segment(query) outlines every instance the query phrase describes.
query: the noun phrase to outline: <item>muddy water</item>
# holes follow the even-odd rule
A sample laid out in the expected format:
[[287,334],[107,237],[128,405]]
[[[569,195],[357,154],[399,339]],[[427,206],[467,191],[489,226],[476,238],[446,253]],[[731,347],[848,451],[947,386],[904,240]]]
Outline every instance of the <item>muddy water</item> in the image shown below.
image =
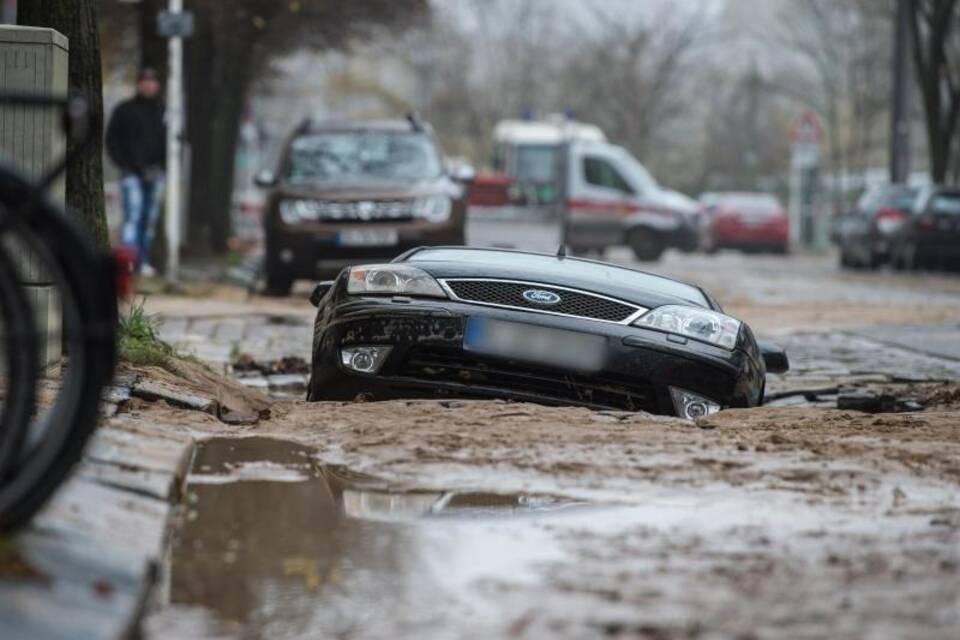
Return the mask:
[[[899,472],[880,477],[849,467],[816,466],[823,474],[861,477],[855,492],[804,490],[771,474],[770,484],[734,482],[637,482],[603,494],[626,504],[599,506],[534,494],[467,493],[438,490],[401,491],[378,478],[316,463],[313,449],[268,438],[212,440],[201,446],[187,490],[187,512],[171,549],[160,610],[148,621],[148,638],[456,638],[715,637],[956,638],[960,636],[960,513],[955,483]],[[510,479],[508,465],[489,466],[486,487],[504,486]],[[755,464],[773,473],[773,457],[756,455]]]
[[554,519],[589,510],[585,505],[545,496],[430,491],[398,492],[372,477],[314,464],[309,449],[285,442],[261,438],[210,440],[200,446],[187,493],[188,512],[172,547],[168,589],[170,611],[202,611],[203,631],[199,631],[196,615],[191,629],[169,628],[158,635],[219,635],[261,638],[338,637],[363,630],[363,636],[389,631],[398,619],[413,628],[432,626],[442,604],[446,620],[457,607],[468,606],[470,617],[483,616],[481,602],[470,603],[465,591],[469,585],[507,575],[513,580],[533,581],[537,564],[563,555],[544,527]]

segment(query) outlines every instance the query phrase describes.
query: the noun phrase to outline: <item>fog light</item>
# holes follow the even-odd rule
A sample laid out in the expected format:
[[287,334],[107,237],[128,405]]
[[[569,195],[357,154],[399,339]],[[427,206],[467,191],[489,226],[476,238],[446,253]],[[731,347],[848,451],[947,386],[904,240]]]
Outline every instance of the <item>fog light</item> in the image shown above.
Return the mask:
[[372,374],[378,372],[392,349],[392,346],[363,346],[361,347],[345,347],[341,349],[340,355],[342,365],[351,370],[362,373]]
[[706,416],[717,412],[721,409],[720,405],[704,397],[682,389],[671,387],[670,392],[671,396],[676,412],[679,417],[690,419],[694,419]]

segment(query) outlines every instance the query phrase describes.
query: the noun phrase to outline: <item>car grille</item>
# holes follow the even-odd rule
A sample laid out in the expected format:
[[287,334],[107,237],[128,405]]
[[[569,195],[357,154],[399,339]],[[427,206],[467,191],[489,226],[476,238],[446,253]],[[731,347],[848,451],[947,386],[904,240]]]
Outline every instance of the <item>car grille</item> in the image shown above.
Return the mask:
[[414,347],[407,355],[398,372],[400,376],[424,381],[462,384],[474,389],[532,394],[558,404],[585,405],[619,410],[657,412],[659,408],[656,390],[650,383],[601,374],[595,375],[570,374],[556,369],[512,361],[480,357],[455,349],[436,347]]
[[353,201],[331,200],[310,200],[302,201],[300,206],[306,208],[308,217],[317,221],[326,222],[346,221],[355,222],[378,221],[408,221],[414,219],[413,209],[414,205],[413,200],[396,199],[394,200],[363,200]]
[[[546,313],[551,313],[619,323],[624,322],[641,310],[638,306],[632,305],[589,293],[558,288],[547,285],[498,280],[453,279],[443,281],[458,300],[497,306],[517,308]],[[559,303],[548,305],[527,300],[523,294],[530,290],[547,291],[559,297]]]

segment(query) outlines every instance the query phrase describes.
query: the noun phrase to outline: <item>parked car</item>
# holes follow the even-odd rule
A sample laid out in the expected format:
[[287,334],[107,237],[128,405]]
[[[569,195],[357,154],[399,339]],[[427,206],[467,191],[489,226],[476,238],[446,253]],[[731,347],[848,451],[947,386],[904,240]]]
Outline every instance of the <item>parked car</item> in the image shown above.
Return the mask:
[[938,187],[925,188],[918,194],[913,210],[891,235],[891,262],[895,268],[904,269],[929,268],[956,268],[960,263],[960,187]]
[[855,268],[876,268],[888,262],[892,237],[908,218],[912,209],[918,192],[917,188],[893,184],[883,184],[867,189],[858,201],[855,210],[843,217],[837,224],[835,237],[839,250],[841,266]]
[[764,193],[744,192],[721,192],[705,194],[700,199],[705,208],[703,244],[705,250],[712,251],[728,248],[751,252],[763,251],[784,254],[789,251],[789,219],[786,211],[776,196]]
[[574,253],[601,251],[610,246],[625,245],[630,247],[639,261],[656,261],[668,247],[691,251],[699,246],[701,205],[689,197],[662,187],[639,161],[624,148],[604,142],[575,141],[569,144],[565,155],[566,189],[564,239]]
[[344,270],[335,281],[318,284],[310,300],[318,307],[308,400],[378,400],[433,397],[500,398],[549,404],[636,411],[695,418],[729,407],[751,407],[763,402],[766,372],[782,373],[789,368],[785,352],[772,345],[760,346],[746,324],[723,313],[718,303],[700,287],[621,266],[563,256],[496,249],[438,247],[413,249],[387,264],[359,265]]
[[265,209],[265,273],[267,293],[286,296],[296,279],[331,277],[347,265],[374,260],[387,260],[410,248],[426,244],[462,244],[464,240],[466,181],[448,173],[437,141],[429,126],[412,117],[405,120],[373,121],[305,121],[293,134],[284,148],[277,173],[261,172],[256,183],[270,192]]

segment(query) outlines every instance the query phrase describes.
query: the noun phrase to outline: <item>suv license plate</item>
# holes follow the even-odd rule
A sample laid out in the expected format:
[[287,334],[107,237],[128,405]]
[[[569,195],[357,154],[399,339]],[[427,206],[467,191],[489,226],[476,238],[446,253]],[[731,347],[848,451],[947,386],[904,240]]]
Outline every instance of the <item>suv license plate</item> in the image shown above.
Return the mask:
[[379,247],[394,246],[398,244],[398,232],[394,229],[358,229],[354,230],[345,230],[338,233],[338,244],[341,246],[352,247]]

